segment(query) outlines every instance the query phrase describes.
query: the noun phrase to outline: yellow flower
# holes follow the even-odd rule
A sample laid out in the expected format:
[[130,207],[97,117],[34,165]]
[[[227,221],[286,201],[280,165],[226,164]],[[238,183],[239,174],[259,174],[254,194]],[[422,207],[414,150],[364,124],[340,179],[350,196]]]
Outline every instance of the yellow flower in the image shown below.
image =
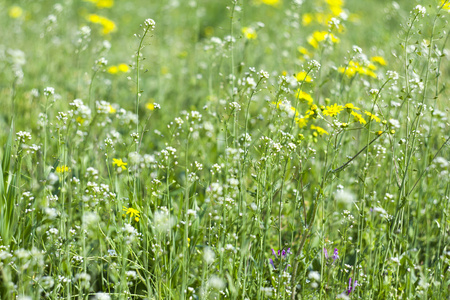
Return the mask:
[[354,116],[356,121],[357,121],[361,124],[365,124],[367,123],[363,117],[359,114],[353,111],[352,110],[351,115],[353,115]]
[[23,13],[23,9],[21,7],[17,6],[11,6],[8,11],[8,15],[12,18],[17,18],[21,17]]
[[376,66],[372,64],[369,64],[368,67],[361,66],[358,62],[353,61],[349,61],[347,67],[339,67],[337,72],[344,73],[345,71],[345,75],[350,78],[354,76],[357,73],[375,78],[377,78],[377,76],[372,70],[376,70]]
[[125,73],[129,71],[129,66],[127,64],[123,63],[121,64],[119,64],[118,67],[119,71]]
[[110,66],[107,70],[108,73],[113,74],[117,74],[119,72],[119,68],[116,66]]
[[307,38],[308,43],[315,48],[318,48],[320,42],[324,41],[325,40],[329,40],[333,43],[339,43],[340,41],[340,39],[333,35],[333,34],[326,31],[315,31],[314,33]]
[[80,116],[76,118],[76,122],[80,124],[80,125],[84,123],[85,119],[84,119]]
[[295,97],[300,100],[306,101],[309,105],[312,105],[313,101],[313,99],[310,94],[307,93],[303,91],[299,90],[297,90]]
[[440,6],[444,5],[443,6],[442,8],[446,10],[450,10],[450,2],[446,2],[446,0],[442,0],[440,4]]
[[59,165],[56,169],[57,174],[58,173],[62,173],[69,172],[70,170],[70,168],[68,166],[64,165],[60,166]]
[[341,15],[342,11],[343,13],[343,8],[339,6],[330,6],[330,9],[332,13],[334,16],[338,16]]
[[303,72],[300,72],[295,76],[297,80],[297,81],[301,82],[299,81],[311,82],[312,80],[312,79],[309,75],[308,76],[306,72],[302,71]]
[[320,136],[324,134],[330,135],[329,134],[325,129],[324,129],[318,126],[312,125],[310,127],[311,129],[316,131]]
[[308,121],[307,119],[309,118],[305,117],[303,118],[295,118],[295,122],[298,124],[299,128],[303,128],[303,127],[307,126]]
[[89,22],[99,24],[103,26],[102,31],[101,31],[103,35],[109,34],[117,29],[115,23],[111,20],[105,17],[95,14],[90,14],[86,17]]
[[85,2],[89,2],[94,4],[99,8],[111,8],[114,4],[114,0],[84,0]]
[[383,57],[379,56],[373,56],[375,57],[371,57],[371,61],[375,62],[383,66],[385,66],[387,64]]
[[137,216],[134,218],[136,222],[138,222],[140,217],[140,213],[139,211],[135,209],[130,207],[131,208],[128,208],[124,206],[123,207],[123,211],[125,211],[127,216],[129,214],[131,219],[132,218],[134,217],[132,216]]
[[116,111],[116,109],[111,105],[109,105],[109,113],[115,113]]
[[356,107],[351,103],[348,103],[344,105],[344,109],[345,108],[349,110],[360,110],[360,108]]
[[312,56],[311,54],[305,47],[299,46],[297,49],[300,53],[303,57],[304,56],[308,58]]
[[121,167],[124,171],[126,168],[127,163],[123,162],[122,159],[117,159],[113,158],[113,166],[116,165],[117,167]]
[[380,122],[381,120],[380,118],[366,110],[365,113],[365,114],[369,116],[371,120],[375,120],[376,122]]
[[367,67],[368,69],[372,70],[376,70],[377,68],[374,64],[370,63],[369,63]]
[[308,26],[313,20],[313,15],[309,13],[306,13],[302,15],[302,22],[303,26]]
[[344,108],[340,105],[335,104],[331,106],[326,106],[326,108],[323,112],[323,115],[328,116],[332,116],[330,117],[337,116],[343,109]]
[[114,0],[98,0],[96,4],[97,7],[100,8],[111,8],[114,4]]
[[154,103],[150,103],[150,102],[146,104],[145,107],[149,110],[153,111],[155,108]]
[[267,5],[273,6],[274,7],[278,7],[281,3],[283,1],[279,0],[258,0],[257,2],[263,3]]
[[248,27],[243,27],[242,30],[243,35],[244,33],[245,38],[250,40],[251,39],[255,39],[257,38],[257,34],[255,30],[255,29]]

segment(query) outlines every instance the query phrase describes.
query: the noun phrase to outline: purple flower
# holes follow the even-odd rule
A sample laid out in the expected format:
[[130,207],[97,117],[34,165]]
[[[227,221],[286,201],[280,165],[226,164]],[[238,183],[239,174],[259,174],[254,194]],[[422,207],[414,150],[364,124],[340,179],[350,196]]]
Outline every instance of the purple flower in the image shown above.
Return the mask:
[[275,266],[274,263],[272,259],[269,259],[270,263],[273,267],[275,270]]
[[285,270],[288,268],[286,267],[290,267],[290,264],[288,264],[288,255],[292,254],[292,253],[289,247],[287,250],[282,249],[282,250],[275,251],[274,249],[271,249],[272,253],[273,254],[275,258],[273,259],[270,258],[269,261],[273,268],[276,269],[275,264],[279,267],[285,266]]
[[352,285],[352,278],[350,278],[349,281],[349,285],[346,293],[347,293],[348,296],[356,287],[357,285],[357,280],[354,281],[353,288]]
[[328,260],[329,256],[328,257],[328,253],[326,249],[327,248],[322,249],[324,250],[325,259]]
[[335,248],[334,251],[333,257],[332,257],[334,261],[338,259],[339,259],[338,250],[339,249]]

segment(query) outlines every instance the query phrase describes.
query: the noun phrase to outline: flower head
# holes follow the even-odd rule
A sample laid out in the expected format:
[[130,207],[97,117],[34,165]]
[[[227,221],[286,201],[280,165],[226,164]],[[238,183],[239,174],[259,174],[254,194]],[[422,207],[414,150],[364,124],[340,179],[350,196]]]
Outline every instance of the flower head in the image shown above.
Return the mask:
[[295,75],[295,76],[297,80],[297,81],[301,82],[305,81],[303,82],[312,82],[312,78],[309,76],[307,72],[303,71]]
[[367,115],[370,117],[370,120],[375,120],[376,122],[380,122],[381,120],[379,117],[373,114],[366,110],[365,113]]
[[243,27],[242,29],[242,33],[243,33],[245,38],[250,40],[251,39],[256,39],[257,37],[257,35],[256,30],[250,27]]
[[8,11],[8,15],[12,18],[17,18],[21,17],[23,13],[23,9],[21,7],[17,6],[11,6]]
[[383,57],[379,56],[373,56],[375,57],[371,57],[371,61],[375,62],[383,66],[385,66],[387,64]]
[[367,123],[365,119],[360,115],[362,114],[359,114],[354,111],[352,111],[351,114],[352,115],[354,116],[355,120],[359,122],[361,124],[365,124]]
[[122,159],[117,159],[113,158],[113,166],[121,167],[124,171],[126,168],[127,163],[123,162]]
[[353,286],[352,285],[352,278],[350,278],[349,281],[349,285],[347,290],[346,293],[348,295],[356,288],[357,284],[357,280],[355,280]]
[[323,115],[328,116],[337,116],[343,109],[344,108],[340,105],[337,105],[336,103],[333,105],[325,107],[327,108],[323,111]]
[[313,103],[313,99],[311,95],[301,90],[297,90],[295,97],[300,100],[306,101],[309,105],[312,105]]
[[338,250],[336,247],[334,250],[333,257],[332,257],[335,262],[338,258],[339,260]]
[[360,108],[356,107],[351,103],[348,103],[344,105],[344,109],[345,107],[349,113],[350,112],[353,110],[360,110]]
[[317,134],[321,136],[324,134],[330,135],[329,134],[325,129],[324,129],[318,126],[312,125],[309,127],[316,132],[316,137],[317,135]]
[[70,168],[68,166],[64,165],[60,166],[59,165],[56,169],[56,172],[59,173],[65,173],[70,171]]
[[132,218],[135,216],[137,216],[134,218],[136,222],[138,222],[140,217],[140,213],[139,211],[135,209],[130,207],[131,208],[128,208],[124,206],[123,207],[123,211],[125,211],[127,216],[129,214],[131,219]]

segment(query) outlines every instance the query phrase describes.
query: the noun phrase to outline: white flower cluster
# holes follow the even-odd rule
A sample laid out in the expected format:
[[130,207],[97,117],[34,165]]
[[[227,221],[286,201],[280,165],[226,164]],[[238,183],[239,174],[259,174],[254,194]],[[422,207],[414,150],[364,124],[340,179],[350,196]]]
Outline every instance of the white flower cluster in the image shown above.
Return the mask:
[[148,20],[147,18],[144,22],[144,25],[150,29],[152,32],[155,29],[156,23],[153,19],[148,18]]

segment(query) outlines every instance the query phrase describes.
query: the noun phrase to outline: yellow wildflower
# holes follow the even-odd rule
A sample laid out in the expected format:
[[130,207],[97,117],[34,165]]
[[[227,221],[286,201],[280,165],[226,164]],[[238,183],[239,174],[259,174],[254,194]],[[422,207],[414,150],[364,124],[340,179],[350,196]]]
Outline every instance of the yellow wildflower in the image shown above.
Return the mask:
[[116,111],[116,109],[111,105],[109,105],[109,113],[115,113]]
[[122,159],[117,159],[113,158],[113,166],[121,167],[124,171],[126,168],[127,163],[123,162]]
[[99,8],[111,8],[114,4],[114,0],[84,0],[85,2],[89,2],[94,4]]
[[85,119],[84,119],[80,116],[76,118],[76,122],[80,124],[80,125],[84,123]]
[[8,15],[12,18],[17,18],[21,17],[23,13],[23,9],[21,7],[17,6],[11,6],[8,11]]
[[303,91],[299,90],[296,91],[295,97],[300,100],[306,101],[309,105],[312,105],[313,101],[313,99],[311,95]]
[[340,39],[333,35],[333,34],[326,31],[315,31],[314,33],[307,38],[308,43],[315,48],[318,48],[320,42],[321,42],[328,39],[329,40],[333,43],[339,43],[340,41]]
[[363,117],[359,114],[354,111],[352,111],[351,114],[352,115],[354,116],[356,121],[357,121],[361,124],[365,124],[367,123]]
[[256,29],[254,29],[250,27],[243,27],[242,30],[243,35],[244,33],[245,38],[250,40],[251,39],[255,39],[257,38],[257,34],[255,30]]
[[128,215],[129,214],[131,219],[132,218],[134,217],[132,216],[137,216],[134,218],[136,222],[138,222],[140,217],[140,213],[139,211],[135,209],[130,207],[131,208],[128,208],[124,206],[123,207],[123,211],[127,212],[124,214]]
[[281,3],[283,1],[279,0],[258,0],[257,2],[261,3],[275,7],[278,7]]
[[338,16],[341,15],[342,11],[343,13],[343,9],[342,7],[333,5],[334,6],[330,6],[330,9],[332,13],[334,16]]
[[110,66],[107,70],[108,73],[112,74],[116,74],[120,71],[119,70],[117,66]]
[[303,56],[309,58],[312,56],[311,54],[305,47],[299,46],[297,49],[300,53]]
[[303,26],[308,26],[313,20],[313,15],[309,13],[306,13],[302,15],[302,22]]
[[86,17],[89,22],[98,24],[102,25],[102,34],[105,35],[110,33],[116,31],[116,24],[111,20],[105,17],[95,14],[90,14]]
[[312,82],[312,79],[306,72],[302,71],[295,75],[295,76],[297,80],[297,81],[301,82],[302,81],[308,82]]
[[306,126],[307,126],[308,121],[307,119],[309,118],[305,117],[303,118],[295,118],[295,122],[297,123],[300,128],[302,128]]
[[125,73],[129,71],[129,66],[127,64],[123,63],[121,64],[119,64],[118,67],[119,71]]
[[155,108],[154,103],[150,103],[150,102],[146,104],[145,107],[149,110],[153,111]]
[[70,168],[68,166],[64,165],[60,166],[59,165],[56,169],[56,172],[59,173],[65,173],[70,171]]
[[377,68],[374,64],[370,63],[369,63],[367,67],[368,69],[372,70],[376,70]]
[[379,56],[373,56],[375,57],[371,57],[371,61],[375,62],[383,66],[385,66],[387,64],[383,57]]
[[365,114],[369,116],[371,120],[375,120],[376,122],[380,122],[381,120],[380,118],[366,110],[365,113]]
[[318,126],[312,125],[309,127],[313,130],[315,130],[321,137],[324,133],[325,134],[329,135],[329,133],[324,129]]
[[371,64],[370,63],[368,67],[361,66],[358,62],[353,61],[349,61],[347,67],[340,67],[338,68],[338,72],[343,73],[345,73],[346,76],[350,78],[354,76],[357,73],[363,75],[369,76],[377,79],[377,75],[371,70],[373,70],[377,69],[375,65]]
[[326,106],[326,108],[323,112],[323,115],[328,116],[332,116],[330,117],[336,116],[343,110],[343,106],[339,105],[335,104],[330,106]]
[[445,1],[447,0],[443,0],[440,2],[440,6],[444,5],[443,6],[442,8],[446,10],[450,10],[450,2]]
[[360,110],[360,108],[356,107],[351,103],[348,103],[344,105],[344,109],[345,108],[348,110]]

